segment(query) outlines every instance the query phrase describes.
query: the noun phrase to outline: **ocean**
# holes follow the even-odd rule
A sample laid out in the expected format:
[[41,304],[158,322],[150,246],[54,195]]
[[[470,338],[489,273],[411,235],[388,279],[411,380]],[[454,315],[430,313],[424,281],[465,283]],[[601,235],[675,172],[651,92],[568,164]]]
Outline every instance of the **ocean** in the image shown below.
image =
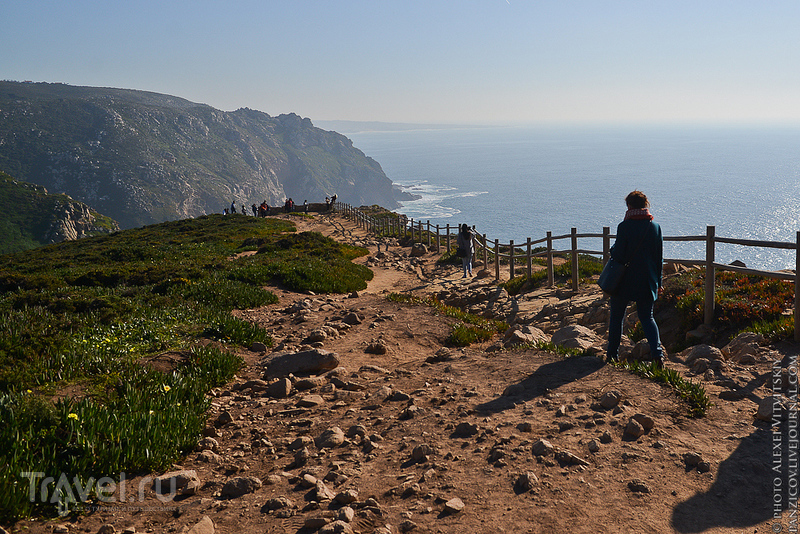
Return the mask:
[[[694,127],[680,126],[577,127],[478,127],[344,132],[360,150],[380,163],[387,176],[403,190],[420,196],[419,200],[406,202],[397,210],[416,220],[450,226],[467,223],[492,240],[521,242],[543,238],[548,230],[563,236],[574,226],[579,233],[600,233],[605,225],[614,233],[625,212],[624,197],[635,188],[646,192],[656,221],[661,224],[664,236],[705,235],[707,225],[715,225],[717,237],[793,242],[800,227],[800,127]],[[720,264],[741,260],[749,267],[768,270],[795,269],[795,251],[717,244],[716,259]],[[704,243],[665,242],[665,258],[705,259]],[[579,240],[579,248],[601,250],[600,239]],[[562,250],[570,245],[560,240],[554,246]]]

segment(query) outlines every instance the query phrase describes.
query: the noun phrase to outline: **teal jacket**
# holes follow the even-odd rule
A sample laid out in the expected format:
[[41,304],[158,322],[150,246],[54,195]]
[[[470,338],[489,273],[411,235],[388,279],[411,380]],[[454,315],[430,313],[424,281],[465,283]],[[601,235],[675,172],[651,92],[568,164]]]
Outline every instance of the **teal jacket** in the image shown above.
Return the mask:
[[612,258],[622,263],[631,262],[624,274],[618,296],[628,301],[656,300],[662,277],[663,251],[663,238],[660,225],[652,221],[644,220],[628,219],[618,225],[615,242],[610,251]]

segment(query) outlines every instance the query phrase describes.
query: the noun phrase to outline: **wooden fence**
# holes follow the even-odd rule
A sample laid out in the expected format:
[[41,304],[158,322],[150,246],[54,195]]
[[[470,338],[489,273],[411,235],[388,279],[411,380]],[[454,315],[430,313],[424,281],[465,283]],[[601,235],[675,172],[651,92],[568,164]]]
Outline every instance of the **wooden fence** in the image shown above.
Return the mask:
[[[476,233],[473,225],[473,233],[475,241],[475,258],[481,258],[484,266],[489,267],[489,255],[492,254],[495,279],[500,280],[501,262],[507,264],[510,278],[514,277],[518,261],[525,263],[528,277],[532,276],[532,258],[546,258],[546,263],[548,286],[554,286],[554,255],[570,255],[572,289],[577,292],[579,283],[578,266],[578,255],[583,254],[601,256],[604,266],[610,257],[611,239],[617,237],[610,232],[610,227],[604,227],[602,233],[580,233],[574,228],[567,234],[553,236],[549,230],[546,237],[534,240],[528,238],[523,242],[502,244],[497,240],[489,240],[485,234]],[[763,241],[718,237],[715,233],[715,226],[707,226],[706,234],[694,236],[665,236],[664,241],[685,242],[705,242],[706,253],[704,260],[683,259],[664,259],[665,263],[705,267],[705,277],[704,324],[712,324],[715,307],[715,277],[717,269],[790,281],[794,281],[794,340],[800,342],[800,279],[795,272],[758,270],[715,262],[715,243],[725,243],[743,246],[795,250],[796,261],[795,266],[800,266],[800,231],[796,232],[796,242]],[[412,241],[423,243],[439,251],[444,240],[445,250],[451,250],[451,241],[455,242],[458,226],[442,226],[404,218],[406,216],[374,218],[347,204],[337,203],[336,209],[363,228],[382,236],[410,237]],[[582,238],[602,239],[602,250],[578,249],[578,241]],[[569,248],[556,250],[553,242],[569,239]],[[545,250],[533,252],[535,246],[540,246]]]

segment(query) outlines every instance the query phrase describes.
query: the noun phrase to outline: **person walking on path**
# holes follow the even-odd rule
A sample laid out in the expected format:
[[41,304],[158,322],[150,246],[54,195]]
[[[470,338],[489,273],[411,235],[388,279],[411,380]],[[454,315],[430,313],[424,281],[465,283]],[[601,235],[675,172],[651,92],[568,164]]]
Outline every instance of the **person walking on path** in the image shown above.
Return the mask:
[[625,314],[628,304],[632,301],[636,303],[638,315],[645,335],[650,346],[650,354],[657,367],[663,368],[664,356],[661,346],[658,327],[653,317],[653,309],[655,301],[662,290],[663,237],[660,225],[654,222],[649,209],[649,201],[643,192],[636,190],[627,195],[625,199],[627,209],[624,219],[617,227],[616,240],[610,251],[611,256],[614,260],[628,265],[621,280],[620,289],[610,299],[609,334],[607,352],[607,362],[617,361]]
[[473,234],[466,223],[462,224],[457,237],[457,255],[461,257],[462,261],[462,265],[464,273],[462,278],[466,278],[468,275],[472,277],[472,258],[474,254]]

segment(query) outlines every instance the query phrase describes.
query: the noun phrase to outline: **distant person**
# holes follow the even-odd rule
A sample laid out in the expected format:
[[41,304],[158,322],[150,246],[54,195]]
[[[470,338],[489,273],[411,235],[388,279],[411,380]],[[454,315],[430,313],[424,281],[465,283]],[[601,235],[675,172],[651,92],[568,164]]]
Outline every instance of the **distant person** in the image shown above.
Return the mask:
[[331,198],[331,209],[333,209],[335,208],[335,204],[337,199],[337,195],[335,193]]
[[330,210],[331,204],[329,195],[325,197],[326,211],[329,210]]
[[237,213],[236,209],[235,204],[234,202],[231,203],[230,212],[231,214],[235,214]]
[[473,234],[467,224],[465,222],[461,227],[457,237],[457,255],[461,257],[463,270],[464,273],[462,278],[466,278],[468,275],[472,277],[472,258],[474,254]]
[[607,351],[607,361],[612,362],[617,361],[626,308],[631,300],[636,303],[638,316],[650,346],[650,354],[657,367],[663,368],[664,357],[660,341],[658,327],[653,317],[653,309],[655,301],[662,291],[663,238],[660,225],[654,222],[649,209],[649,201],[643,192],[636,190],[627,195],[625,199],[627,209],[624,219],[617,227],[616,240],[610,251],[612,259],[627,265],[618,292],[610,297],[609,337]]
[[257,217],[258,215],[258,208],[254,202],[251,206],[251,209],[254,217]]
[[304,208],[304,213],[308,213],[308,204],[307,200],[304,200],[303,206]]
[[247,212],[244,205],[241,205],[241,212],[243,215],[247,215]]

